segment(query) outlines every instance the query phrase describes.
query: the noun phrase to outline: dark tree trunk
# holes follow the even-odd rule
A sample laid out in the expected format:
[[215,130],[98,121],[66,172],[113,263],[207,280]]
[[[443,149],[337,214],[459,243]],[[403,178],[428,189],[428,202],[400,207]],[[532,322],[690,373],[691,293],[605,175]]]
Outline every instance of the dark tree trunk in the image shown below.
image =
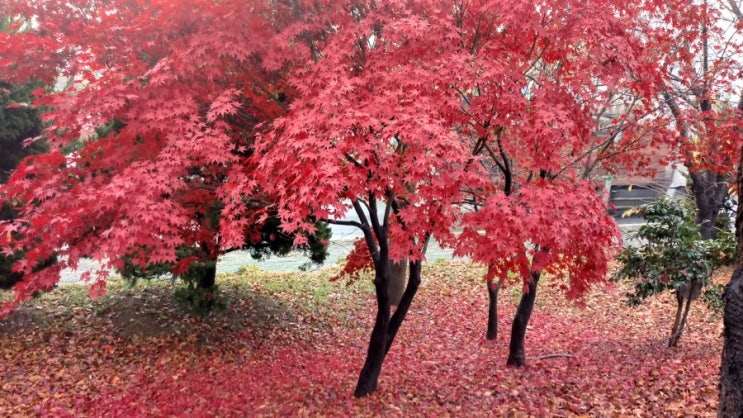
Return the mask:
[[[699,297],[701,290],[701,284],[695,280],[692,281],[677,291],[677,312],[671,335],[668,343],[669,347],[676,347],[681,336],[686,326],[691,303],[694,300]],[[681,314],[683,308],[683,315]]]
[[202,242],[200,245],[201,251],[200,260],[191,264],[189,268],[190,272],[191,280],[195,280],[197,288],[204,290],[210,290],[215,286],[216,280],[216,266],[218,254],[211,251],[210,245],[206,242]]
[[743,417],[743,267],[739,263],[723,295],[724,305],[723,321],[724,325],[724,341],[720,377],[720,394],[718,414],[719,418],[734,417]]
[[730,176],[726,174],[715,173],[709,170],[703,170],[690,173],[690,177],[692,181],[691,186],[697,208],[696,222],[699,226],[702,239],[714,239],[716,235],[716,220],[727,196],[730,179]]
[[216,280],[216,261],[211,261],[211,260],[204,263],[203,269],[201,269],[200,273],[197,280],[197,287],[201,289],[210,289],[214,287]]
[[404,292],[402,298],[391,319],[388,331],[388,336],[386,352],[390,349],[396,335],[405,318],[420,285],[421,279],[422,261],[409,262],[409,274],[408,283]]
[[[720,394],[718,410],[718,417],[722,418],[731,417],[743,417],[743,206],[739,203],[735,223],[737,241],[736,268],[723,295],[724,310],[723,317],[724,329],[723,338],[723,348],[720,373]],[[738,190],[743,190],[743,147],[741,147],[736,178]],[[743,112],[743,98],[741,98],[738,108]]]
[[375,287],[377,299],[377,315],[370,339],[366,359],[358,380],[354,396],[361,397],[368,395],[376,391],[379,377],[384,360],[407,313],[420,284],[421,261],[410,262],[409,269],[410,273],[407,285],[394,315],[390,316],[391,307],[389,295],[390,263],[386,262],[381,262],[375,276]]
[[486,339],[491,340],[497,339],[498,331],[498,317],[497,306],[499,290],[502,284],[501,279],[495,284],[492,279],[486,282],[489,300],[488,315],[488,322],[487,326]]
[[374,325],[368,346],[366,359],[361,371],[354,394],[357,397],[362,397],[372,393],[377,390],[378,379],[386,353],[387,339],[387,332],[389,328],[390,319],[389,284],[389,263],[380,263],[381,267],[377,268],[374,281],[376,293],[377,307],[377,313]]
[[[705,240],[715,239],[717,230],[716,228],[717,218],[727,196],[730,178],[727,174],[716,173],[709,170],[703,170],[690,173],[692,191],[697,209],[696,222],[699,227],[701,238]],[[680,287],[677,291],[677,310],[675,320],[668,343],[669,347],[676,347],[686,326],[690,304],[700,296],[703,283],[692,281]]]
[[531,279],[528,285],[528,292],[523,294],[516,312],[512,326],[511,337],[509,347],[509,354],[507,362],[507,366],[523,367],[525,364],[525,342],[526,330],[535,302],[537,286],[541,272],[532,272]]

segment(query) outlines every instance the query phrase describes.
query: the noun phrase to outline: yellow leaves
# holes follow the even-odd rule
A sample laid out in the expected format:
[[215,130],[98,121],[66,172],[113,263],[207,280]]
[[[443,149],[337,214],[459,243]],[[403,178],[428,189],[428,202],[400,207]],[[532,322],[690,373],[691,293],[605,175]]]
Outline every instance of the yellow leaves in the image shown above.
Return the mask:
[[638,207],[631,207],[622,213],[621,217],[623,218],[632,216],[640,213],[640,208]]

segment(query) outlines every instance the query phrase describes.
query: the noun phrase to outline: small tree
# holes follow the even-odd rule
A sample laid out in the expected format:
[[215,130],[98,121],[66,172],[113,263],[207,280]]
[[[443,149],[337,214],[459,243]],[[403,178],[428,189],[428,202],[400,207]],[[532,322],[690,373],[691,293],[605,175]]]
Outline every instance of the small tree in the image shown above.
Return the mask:
[[714,240],[703,240],[698,227],[695,222],[695,211],[690,201],[676,201],[663,198],[651,204],[638,209],[647,221],[633,236],[642,243],[639,247],[631,246],[624,249],[617,259],[623,265],[614,275],[614,280],[635,279],[633,291],[627,294],[629,305],[638,305],[651,296],[669,290],[676,291],[677,308],[668,345],[675,348],[686,326],[691,302],[699,297],[702,288],[710,284],[709,277],[716,268],[732,261],[735,247],[732,235],[729,231],[718,231],[718,238]]

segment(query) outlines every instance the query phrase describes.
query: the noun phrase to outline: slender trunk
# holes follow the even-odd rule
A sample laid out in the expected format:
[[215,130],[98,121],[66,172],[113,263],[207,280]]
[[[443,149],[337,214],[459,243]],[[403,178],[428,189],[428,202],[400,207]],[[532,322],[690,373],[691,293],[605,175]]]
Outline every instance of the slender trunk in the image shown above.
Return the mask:
[[720,397],[719,401],[718,418],[743,417],[743,265],[739,263],[728,284],[723,295],[724,305],[723,321],[724,325],[724,340],[721,367]]
[[421,260],[409,263],[409,273],[408,283],[399,304],[396,309],[391,319],[388,332],[387,346],[385,352],[389,351],[398,331],[404,320],[421,283],[421,278],[422,262]]
[[679,328],[680,323],[683,310],[683,304],[684,298],[680,297],[680,293],[677,293],[677,310],[676,312],[674,324],[673,323],[671,334],[672,336],[676,334]]
[[201,248],[201,260],[192,264],[190,268],[192,279],[195,278],[197,288],[204,290],[209,290],[213,288],[216,282],[216,265],[218,255],[212,251],[209,244],[203,241],[200,246]]
[[361,371],[354,396],[361,397],[368,395],[376,391],[379,377],[384,360],[410,307],[421,282],[421,261],[409,262],[409,276],[407,285],[399,303],[393,315],[390,315],[391,307],[389,296],[389,263],[380,263],[386,267],[381,272],[377,272],[375,280],[375,288],[377,295],[377,314],[368,349],[365,363]]
[[541,272],[532,272],[528,287],[528,291],[522,295],[520,302],[515,315],[512,327],[510,344],[509,345],[509,354],[507,362],[507,366],[523,367],[525,364],[525,343],[526,329],[534,306],[536,295],[537,285],[540,278]]
[[487,326],[486,339],[491,340],[497,339],[498,331],[498,326],[497,299],[502,282],[500,279],[497,283],[493,283],[493,279],[486,282],[489,300],[488,315],[488,322]]
[[701,294],[702,287],[702,283],[694,280],[683,285],[676,291],[677,306],[677,310],[674,323],[669,340],[669,347],[675,347],[687,323],[688,313],[691,301],[698,299]]
[[200,269],[199,275],[197,279],[197,287],[201,289],[209,289],[213,288],[216,282],[216,261],[208,261],[204,262],[203,269]]
[[[686,326],[691,303],[694,298],[692,290],[696,288],[701,288],[699,283],[693,279],[689,286],[689,294],[685,298],[681,297],[678,298],[678,307],[679,311],[677,311],[676,322],[668,343],[669,347],[676,347],[681,336]],[[682,302],[685,302],[684,312],[679,323],[679,318],[678,314],[682,306]]]
[[387,341],[387,333],[389,328],[391,307],[389,299],[389,262],[382,262],[377,265],[374,283],[375,287],[377,304],[377,313],[373,329],[370,338],[365,362],[360,374],[354,394],[357,397],[362,397],[372,393],[377,390],[378,379],[386,353]]

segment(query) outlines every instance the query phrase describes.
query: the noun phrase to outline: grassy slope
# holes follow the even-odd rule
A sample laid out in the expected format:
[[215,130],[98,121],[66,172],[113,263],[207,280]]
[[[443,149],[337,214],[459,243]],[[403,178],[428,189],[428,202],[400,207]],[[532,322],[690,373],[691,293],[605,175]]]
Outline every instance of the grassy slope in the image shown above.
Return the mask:
[[444,263],[425,268],[423,285],[391,351],[382,374],[379,392],[362,400],[353,399],[351,395],[362,362],[375,307],[369,279],[349,286],[326,280],[337,270],[329,269],[313,273],[277,274],[254,271],[220,277],[220,285],[229,297],[230,311],[203,319],[189,317],[174,305],[170,283],[151,284],[127,290],[114,283],[107,295],[95,301],[87,300],[84,287],[65,287],[35,300],[0,324],[0,415],[213,416],[446,416],[534,415],[539,416],[715,416],[722,325],[699,303],[693,304],[689,329],[677,349],[667,349],[666,342],[675,307],[672,294],[653,298],[646,305],[630,310],[622,301],[623,288],[591,293],[583,310],[564,300],[556,290],[542,285],[527,337],[527,357],[569,352],[573,356],[530,361],[524,370],[506,368],[507,334],[520,289],[503,289],[500,301],[501,335],[497,341],[484,341],[486,295],[478,267]]

